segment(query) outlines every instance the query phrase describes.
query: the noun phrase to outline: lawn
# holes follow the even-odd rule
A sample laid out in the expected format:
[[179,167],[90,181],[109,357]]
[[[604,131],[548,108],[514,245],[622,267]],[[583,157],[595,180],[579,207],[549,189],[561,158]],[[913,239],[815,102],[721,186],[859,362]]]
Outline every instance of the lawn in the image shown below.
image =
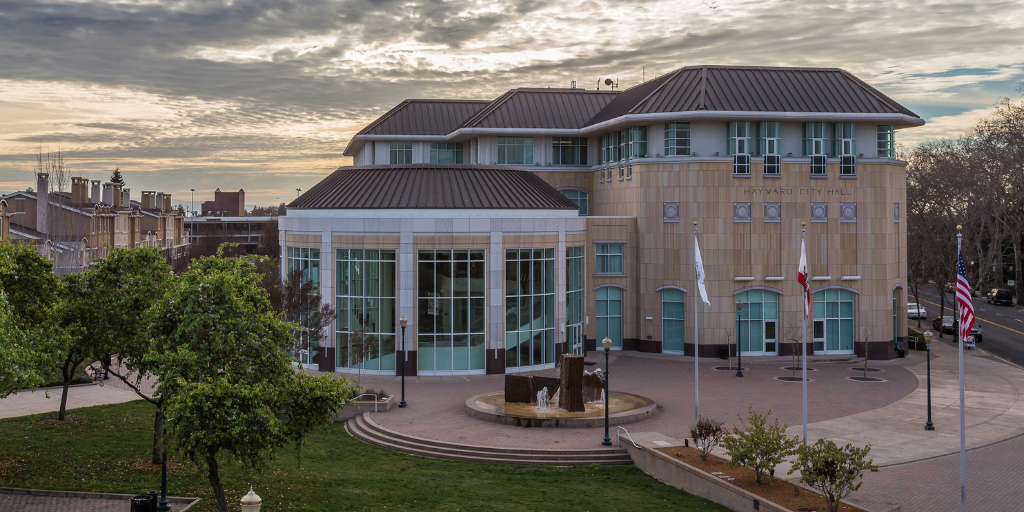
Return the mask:
[[[409,510],[413,511],[438,510],[611,511],[632,510],[653,511],[727,511],[723,507],[657,482],[633,466],[564,468],[521,466],[437,460],[403,454],[368,445],[350,437],[339,423],[313,436],[299,457],[294,449],[281,450],[263,471],[245,470],[226,454],[222,456],[222,477],[232,510],[251,484],[264,501],[263,511]],[[140,468],[134,463],[146,459],[151,450],[153,406],[138,401],[75,410],[70,413],[82,421],[54,425],[40,421],[45,415],[0,420],[0,486],[30,488],[136,493],[159,488],[159,472]],[[191,463],[169,471],[169,494],[180,496],[199,496],[203,499],[196,512],[216,510],[208,484]]]

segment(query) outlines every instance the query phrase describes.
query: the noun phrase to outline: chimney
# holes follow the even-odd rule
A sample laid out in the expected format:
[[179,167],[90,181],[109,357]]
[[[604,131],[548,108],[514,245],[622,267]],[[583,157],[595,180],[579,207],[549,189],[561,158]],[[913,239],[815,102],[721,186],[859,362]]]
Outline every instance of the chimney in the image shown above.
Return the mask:
[[141,208],[144,210],[150,210],[154,208],[153,201],[154,191],[142,191]]
[[37,201],[36,224],[36,230],[42,233],[49,233],[49,202],[48,185],[49,173],[38,173],[37,178],[36,197]]
[[121,195],[121,208],[131,208],[130,197],[130,188],[123,188]]
[[90,202],[95,204],[100,202],[100,180],[91,180],[91,191]]
[[110,182],[105,182],[103,185],[103,189],[102,198],[101,202],[107,205],[113,205],[113,188],[114,184]]
[[119,183],[113,183],[113,187],[112,200],[111,206],[115,208],[119,207],[121,205],[122,197],[122,185]]
[[156,194],[153,207],[155,209],[162,209],[164,204],[164,193],[157,191]]
[[167,193],[168,194],[164,194],[164,204],[163,208],[165,211],[169,211],[172,209],[171,200],[171,194]]
[[71,182],[71,200],[72,204],[83,204],[87,202],[87,189],[88,187],[86,179],[78,177],[72,177]]

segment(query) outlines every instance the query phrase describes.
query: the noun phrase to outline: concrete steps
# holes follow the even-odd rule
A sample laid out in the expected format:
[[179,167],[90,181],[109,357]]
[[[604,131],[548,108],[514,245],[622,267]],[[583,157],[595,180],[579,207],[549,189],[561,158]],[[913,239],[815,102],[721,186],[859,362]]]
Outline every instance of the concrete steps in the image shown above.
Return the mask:
[[594,464],[605,465],[630,465],[632,461],[625,449],[620,447],[585,449],[530,449],[495,447],[457,444],[411,436],[382,427],[371,419],[368,413],[362,413],[348,420],[345,425],[346,431],[354,437],[368,443],[414,455],[454,460],[530,465],[569,466],[577,466]]

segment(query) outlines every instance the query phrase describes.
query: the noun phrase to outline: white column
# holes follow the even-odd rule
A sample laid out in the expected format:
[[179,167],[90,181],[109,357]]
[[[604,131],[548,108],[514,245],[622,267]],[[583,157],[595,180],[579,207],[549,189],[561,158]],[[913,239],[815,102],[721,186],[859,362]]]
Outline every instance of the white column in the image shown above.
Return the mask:
[[415,267],[416,263],[413,233],[413,219],[401,219],[400,238],[398,258],[398,289],[397,306],[400,316],[404,316],[408,321],[405,339],[405,347],[401,346],[401,334],[399,326],[397,345],[400,350],[416,350],[416,333],[418,329],[416,311]]
[[[321,251],[320,291],[323,304],[334,308],[335,286],[335,282],[333,276],[333,271],[335,267],[335,258],[332,241],[332,232],[329,225],[329,221],[325,220],[321,235],[320,251]],[[325,327],[326,332],[322,333],[324,342],[323,347],[335,347],[334,325]]]
[[[558,343],[567,344],[566,329],[566,301],[567,283],[566,279],[567,275],[566,262],[566,244],[565,221],[561,219],[557,219],[558,225],[558,241],[555,254],[555,298],[556,302],[555,315],[555,323],[556,339]],[[568,344],[565,350],[569,349]]]
[[505,254],[503,246],[503,231],[490,231],[490,248],[488,256],[487,295],[488,312],[489,316],[488,323],[487,349],[504,349],[504,331],[505,315],[504,306],[505,302],[503,284],[504,286],[503,269],[505,262]]

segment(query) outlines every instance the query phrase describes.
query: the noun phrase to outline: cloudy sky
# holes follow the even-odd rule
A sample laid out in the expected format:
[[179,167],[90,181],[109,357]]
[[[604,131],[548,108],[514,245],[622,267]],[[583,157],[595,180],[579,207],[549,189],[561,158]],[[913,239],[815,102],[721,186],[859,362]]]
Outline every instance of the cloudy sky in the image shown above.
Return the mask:
[[623,89],[681,66],[701,64],[840,67],[849,70],[924,117],[929,125],[898,133],[902,144],[959,135],[1003,97],[1020,98],[1024,69],[1024,1],[997,1],[641,0],[409,1],[397,0],[0,0],[0,193],[32,186],[36,150],[60,148],[75,175],[104,180],[118,166],[136,197],[143,190],[164,190],[187,202],[190,188],[196,188],[196,201],[211,199],[213,189],[246,189],[249,206],[287,201],[348,160],[341,154],[351,135],[404,98],[492,98],[514,87],[565,87],[573,80],[590,89],[603,77],[617,77]]

